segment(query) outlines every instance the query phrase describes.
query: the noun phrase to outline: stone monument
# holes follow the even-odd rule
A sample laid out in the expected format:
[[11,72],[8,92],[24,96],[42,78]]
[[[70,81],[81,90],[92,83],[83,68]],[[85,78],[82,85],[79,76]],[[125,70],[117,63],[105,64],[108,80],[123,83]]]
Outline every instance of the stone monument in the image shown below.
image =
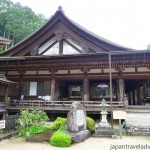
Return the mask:
[[72,103],[71,108],[67,116],[67,127],[68,131],[67,132],[72,138],[73,142],[81,142],[87,139],[90,135],[90,131],[86,129],[86,113],[85,109],[81,103],[76,101]]
[[114,133],[115,132],[111,131],[111,127],[107,120],[107,113],[108,115],[106,108],[106,106],[110,106],[105,102],[105,99],[103,99],[101,104],[100,105],[102,108],[101,113],[100,111],[101,116],[101,120],[99,124],[96,126],[95,131],[95,136],[101,136],[105,137],[114,135]]

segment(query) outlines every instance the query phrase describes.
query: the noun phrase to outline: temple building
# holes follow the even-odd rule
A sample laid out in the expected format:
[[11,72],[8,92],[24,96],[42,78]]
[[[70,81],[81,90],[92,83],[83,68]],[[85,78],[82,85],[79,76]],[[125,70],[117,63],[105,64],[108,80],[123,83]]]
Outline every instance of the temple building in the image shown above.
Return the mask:
[[[7,94],[6,96],[7,92],[6,91],[8,90],[8,86],[14,84],[14,82],[12,81],[7,80],[5,76],[2,74],[0,74],[0,84],[1,90],[2,88],[4,92],[3,93],[3,97],[0,102],[0,118],[1,120],[4,115],[6,111],[5,106],[5,101],[7,98]],[[0,36],[0,48],[6,47],[5,46],[10,44],[11,42],[11,40],[5,38]]]
[[[7,93],[5,93],[4,86],[0,85],[0,103],[4,102],[4,97],[7,98],[5,102],[5,108],[8,113],[15,113],[22,109],[42,108],[49,113],[67,113],[73,101],[80,101],[85,107],[88,114],[99,114],[100,109],[99,105],[103,98],[112,106],[112,109],[133,110],[150,110],[150,50],[143,50],[139,51],[122,46],[105,39],[87,30],[67,17],[63,12],[61,8],[59,8],[46,24],[30,36],[11,48],[0,53],[0,74],[4,74],[7,79],[19,84],[10,86],[9,85]],[[112,110],[108,108],[108,112]]]

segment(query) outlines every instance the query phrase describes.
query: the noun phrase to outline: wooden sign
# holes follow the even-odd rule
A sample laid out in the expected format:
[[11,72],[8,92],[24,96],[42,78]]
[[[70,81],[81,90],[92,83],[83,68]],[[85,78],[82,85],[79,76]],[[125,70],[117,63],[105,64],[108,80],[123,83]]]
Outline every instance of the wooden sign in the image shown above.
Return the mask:
[[5,120],[0,120],[0,129],[4,129],[5,127]]
[[114,110],[113,113],[113,119],[126,119],[126,111],[120,111]]

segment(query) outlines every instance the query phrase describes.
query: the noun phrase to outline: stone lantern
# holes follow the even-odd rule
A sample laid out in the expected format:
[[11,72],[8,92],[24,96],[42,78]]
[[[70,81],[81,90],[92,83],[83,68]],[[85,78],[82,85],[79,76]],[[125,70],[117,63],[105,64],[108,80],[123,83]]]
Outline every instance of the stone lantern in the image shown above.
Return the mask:
[[106,108],[106,106],[110,106],[105,102],[105,99],[103,99],[101,104],[100,105],[102,108],[101,113],[100,111],[101,116],[101,120],[99,124],[96,126],[95,131],[95,136],[104,137],[113,137],[111,136],[115,134],[113,133],[115,132],[111,131],[111,127],[107,120],[107,113],[108,115]]
[[101,115],[101,120],[98,126],[99,127],[106,128],[110,128],[110,125],[107,120],[107,114],[108,114],[106,109],[107,108],[105,107],[110,105],[106,104],[105,99],[103,99],[101,104],[99,105],[102,106],[102,109],[100,113]]

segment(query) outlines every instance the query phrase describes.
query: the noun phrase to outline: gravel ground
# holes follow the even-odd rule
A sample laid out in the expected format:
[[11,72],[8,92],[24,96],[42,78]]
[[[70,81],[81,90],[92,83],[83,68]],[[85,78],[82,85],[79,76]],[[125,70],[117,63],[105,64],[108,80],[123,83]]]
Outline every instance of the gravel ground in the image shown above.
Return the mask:
[[[14,138],[5,140],[0,142],[0,150],[67,150],[65,149],[72,150],[107,150],[120,149],[118,150],[125,149],[135,149],[142,150],[146,149],[150,150],[150,136],[125,136],[121,139],[117,138],[116,139],[106,138],[96,138],[92,137],[81,143],[75,144],[74,143],[71,147],[65,148],[59,148],[50,146],[50,144],[48,143],[34,143],[26,142],[24,139],[20,138]],[[138,147],[133,147],[133,146],[137,146]]]

